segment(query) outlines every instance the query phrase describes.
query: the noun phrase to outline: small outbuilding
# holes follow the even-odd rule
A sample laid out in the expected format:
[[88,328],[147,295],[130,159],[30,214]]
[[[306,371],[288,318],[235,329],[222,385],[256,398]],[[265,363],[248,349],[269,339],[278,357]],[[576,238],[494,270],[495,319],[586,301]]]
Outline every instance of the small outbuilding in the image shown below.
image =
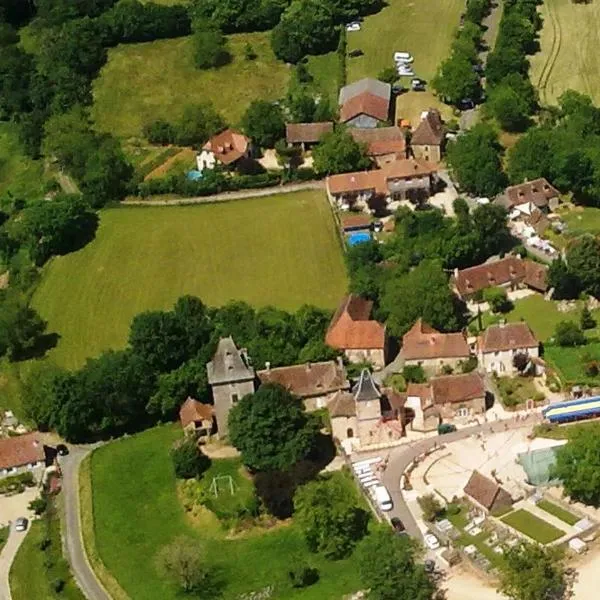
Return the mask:
[[202,440],[210,439],[214,429],[215,424],[214,413],[214,408],[212,405],[203,403],[193,398],[188,397],[181,407],[179,413],[180,421],[185,434],[188,435],[193,435]]
[[513,504],[513,500],[510,494],[495,481],[474,470],[463,491],[475,505],[481,508],[487,513],[492,513],[501,510],[510,508]]

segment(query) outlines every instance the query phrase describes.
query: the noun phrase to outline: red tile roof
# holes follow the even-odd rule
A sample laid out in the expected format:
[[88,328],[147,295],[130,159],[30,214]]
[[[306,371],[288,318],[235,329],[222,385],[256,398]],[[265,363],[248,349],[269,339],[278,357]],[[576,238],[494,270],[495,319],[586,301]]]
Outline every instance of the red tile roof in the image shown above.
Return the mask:
[[441,145],[444,138],[444,129],[440,114],[436,109],[430,109],[425,117],[421,121],[413,133],[411,140],[411,145]]
[[421,360],[441,358],[468,358],[470,354],[469,347],[463,333],[441,333],[422,321],[422,319],[418,319],[410,330],[403,336],[402,355],[405,360]]
[[344,367],[336,361],[327,361],[325,362],[311,363],[282,367],[265,369],[257,373],[261,383],[273,383],[280,384],[292,393],[302,398],[324,395],[341,390],[349,390],[350,384],[347,379]]
[[537,348],[540,344],[527,324],[523,322],[492,326],[488,327],[479,338],[479,348],[483,353],[533,348]]
[[380,121],[387,121],[389,114],[389,101],[381,97],[368,92],[363,92],[351,98],[342,105],[340,112],[340,121],[344,123],[362,114],[368,115]]
[[250,139],[244,135],[231,129],[227,129],[222,132],[210,138],[203,147],[204,150],[211,151],[222,164],[228,165],[236,161],[246,154],[250,143]]
[[475,470],[472,474],[464,489],[465,494],[469,496],[486,509],[490,511],[498,500],[501,504],[510,506],[512,503],[512,499],[507,491],[502,488],[499,484],[483,475]]
[[385,349],[385,326],[374,320],[369,319],[373,303],[369,301],[354,295],[348,295],[341,303],[333,317],[326,334],[325,343],[331,347],[345,350],[350,349]]
[[292,123],[286,124],[286,141],[289,143],[314,143],[319,141],[324,134],[333,131],[333,122],[317,122],[315,123]]
[[399,159],[405,157],[406,153],[406,142],[405,135],[402,129],[396,126],[390,127],[381,127],[369,129],[350,128],[349,131],[354,140],[367,145],[367,153],[371,156],[379,156],[389,154],[397,154]]
[[545,291],[547,287],[546,277],[547,267],[529,260],[510,256],[500,260],[475,266],[455,272],[453,281],[460,295],[469,295],[489,287],[522,282],[540,291]]
[[0,439],[0,469],[4,469],[18,467],[43,461],[45,460],[45,454],[43,444],[40,440],[37,433],[33,432],[15,437]]
[[415,177],[430,176],[437,172],[437,168],[434,164],[422,159],[408,158],[410,159],[397,160],[386,165],[381,169],[384,173],[386,179],[403,179]]
[[448,403],[458,403],[485,397],[485,389],[484,382],[481,376],[475,372],[470,373],[444,376],[431,379],[430,383],[432,390],[434,403],[438,405]]
[[213,406],[208,404],[202,403],[195,399],[188,397],[179,409],[179,416],[182,427],[185,429],[190,423],[200,421],[212,421],[214,410]]
[[505,195],[508,201],[510,207],[525,203],[531,202],[538,207],[543,207],[547,206],[550,199],[559,197],[559,191],[555,188],[544,178],[540,178],[535,180],[530,181],[517,185],[506,188]]
[[358,227],[368,228],[371,223],[371,218],[369,214],[363,213],[343,213],[340,217],[341,224],[344,229],[349,228],[360,228]]

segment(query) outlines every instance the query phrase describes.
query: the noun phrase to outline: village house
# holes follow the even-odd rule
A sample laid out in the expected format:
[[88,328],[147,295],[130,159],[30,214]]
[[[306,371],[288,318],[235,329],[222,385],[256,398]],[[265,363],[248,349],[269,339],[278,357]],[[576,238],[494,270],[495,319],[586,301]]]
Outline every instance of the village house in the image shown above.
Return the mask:
[[371,229],[372,221],[371,217],[369,214],[362,212],[357,213],[355,212],[344,212],[339,215],[342,232],[347,233],[359,231],[366,231]]
[[394,161],[375,170],[332,175],[327,177],[326,186],[328,197],[335,206],[341,209],[346,210],[353,206],[366,207],[369,201],[377,196],[385,198],[386,203],[399,200],[409,200],[416,204],[420,204],[431,196],[437,182],[437,168],[429,162],[411,158]]
[[475,294],[489,287],[503,287],[510,291],[518,289],[529,288],[542,293],[547,290],[547,266],[527,259],[523,259],[518,256],[509,256],[505,258],[461,270],[455,269],[451,284],[458,295],[465,301],[472,299]]
[[326,333],[325,343],[333,348],[342,350],[350,362],[356,363],[369,362],[377,369],[383,368],[386,364],[387,342],[386,327],[371,318],[373,302],[354,295],[348,295],[343,300],[334,315]]
[[301,147],[303,152],[311,148],[320,141],[323,135],[333,131],[333,122],[317,122],[315,123],[290,123],[286,124],[286,143],[291,146],[298,145]]
[[208,382],[212,390],[214,409],[218,430],[220,436],[226,435],[228,430],[228,415],[230,410],[242,397],[255,391],[255,372],[251,365],[245,349],[237,349],[232,337],[220,338],[215,354],[212,360],[207,365]]
[[249,157],[251,152],[251,140],[243,134],[231,129],[227,129],[210,138],[202,148],[201,152],[196,156],[197,170],[201,172],[205,169],[214,169],[218,164],[228,168],[234,168],[241,159]]
[[414,415],[408,424],[412,430],[421,431],[427,431],[434,430],[440,423],[456,421],[463,423],[478,415],[484,414],[486,409],[486,392],[483,379],[476,371],[464,374],[450,375],[432,378],[428,383],[409,383],[406,393],[405,409],[410,409]]
[[390,113],[391,97],[391,85],[375,79],[366,78],[342,87],[339,93],[340,121],[349,127],[364,128],[375,128],[388,121]]
[[521,208],[527,205],[530,213],[536,208],[546,214],[555,210],[559,204],[560,200],[560,192],[555,188],[544,178],[540,178],[535,180],[529,181],[516,185],[507,187],[504,192],[496,198],[495,202],[506,208],[509,212],[516,208],[523,209]]
[[374,160],[379,167],[381,167],[397,160],[403,159],[407,159],[407,150],[406,137],[404,132],[400,127],[394,126],[388,127],[379,127],[372,129],[365,129],[353,128],[349,129],[350,134],[356,142],[366,145],[366,152],[369,157]]
[[215,427],[214,408],[212,405],[200,402],[189,396],[180,408],[179,413],[180,423],[185,434],[196,437],[201,441],[205,441],[210,439]]
[[421,121],[413,133],[411,139],[411,149],[414,157],[435,163],[440,163],[442,156],[444,147],[445,135],[445,129],[439,111],[435,109],[429,109],[422,117]]
[[310,411],[325,407],[336,392],[350,390],[350,383],[347,379],[346,372],[341,359],[334,361],[328,361],[272,368],[268,363],[266,369],[257,372],[260,384],[273,383],[281,385],[291,393],[301,398],[304,402],[306,410]]
[[464,493],[473,504],[487,513],[494,513],[498,511],[502,511],[511,507],[513,503],[513,499],[509,493],[495,481],[474,470],[471,475],[464,489]]
[[33,432],[17,436],[0,439],[0,477],[5,477],[26,472],[33,472],[36,477],[40,478],[46,463],[46,455],[44,446],[37,432]]
[[444,367],[455,369],[463,362],[469,359],[471,354],[465,335],[461,333],[441,333],[419,318],[411,328],[403,337],[400,355],[406,365],[420,365],[425,370],[431,373],[440,373]]
[[539,343],[528,325],[524,322],[502,324],[488,327],[479,337],[477,344],[479,361],[480,365],[485,371],[490,373],[494,372],[500,375],[514,375],[517,371],[513,363],[515,355],[523,354],[533,359],[539,358]]

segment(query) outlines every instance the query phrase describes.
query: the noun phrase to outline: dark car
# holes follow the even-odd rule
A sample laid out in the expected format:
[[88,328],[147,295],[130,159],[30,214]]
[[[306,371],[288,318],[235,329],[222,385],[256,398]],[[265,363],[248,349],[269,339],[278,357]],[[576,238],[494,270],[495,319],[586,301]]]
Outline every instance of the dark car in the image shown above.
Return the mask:
[[457,430],[455,425],[450,423],[442,423],[438,425],[438,434],[441,434],[440,435],[454,432]]
[[475,104],[473,100],[469,98],[465,98],[460,101],[458,106],[460,110],[470,110],[474,108]]
[[405,532],[405,528],[404,525],[400,519],[396,517],[393,517],[390,522],[392,526],[396,533],[401,533]]
[[64,444],[59,444],[56,446],[56,450],[58,454],[58,455],[63,456],[70,454],[69,453],[68,447]]

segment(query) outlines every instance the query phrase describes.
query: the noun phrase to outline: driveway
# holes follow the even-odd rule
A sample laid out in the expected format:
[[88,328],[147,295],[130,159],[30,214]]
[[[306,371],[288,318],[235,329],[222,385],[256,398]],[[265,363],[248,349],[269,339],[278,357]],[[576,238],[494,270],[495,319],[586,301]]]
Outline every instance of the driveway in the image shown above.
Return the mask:
[[25,532],[16,532],[14,522],[11,525],[9,537],[6,544],[0,554],[0,600],[11,600],[12,598],[10,591],[9,578],[9,572],[15,557],[30,528],[29,526]]
[[79,467],[82,461],[94,447],[81,447],[71,446],[71,451],[68,456],[59,458],[63,474],[63,485],[62,490],[65,515],[64,524],[64,542],[67,558],[70,564],[74,578],[88,600],[112,600],[97,578],[88,561],[83,544],[80,521],[79,492]]

